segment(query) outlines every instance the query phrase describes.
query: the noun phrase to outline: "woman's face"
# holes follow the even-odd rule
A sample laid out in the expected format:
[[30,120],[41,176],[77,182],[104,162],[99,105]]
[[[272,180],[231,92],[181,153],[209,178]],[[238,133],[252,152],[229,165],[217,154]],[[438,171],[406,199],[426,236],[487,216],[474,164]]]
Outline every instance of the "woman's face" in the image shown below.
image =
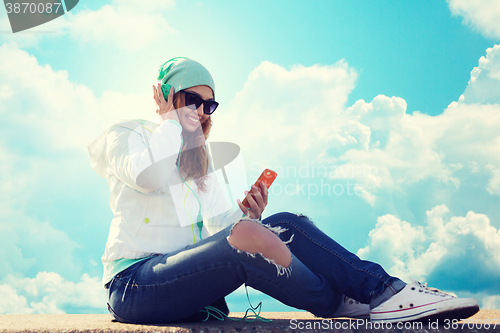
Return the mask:
[[[185,105],[185,93],[180,94],[182,108],[179,109],[179,121],[185,131],[193,132],[198,129],[201,129],[201,124],[205,122],[209,117],[209,115],[203,113],[203,103],[196,109],[192,109],[186,106]],[[188,88],[184,90],[197,95],[204,100],[214,99],[213,93],[211,88],[205,85],[201,85]]]

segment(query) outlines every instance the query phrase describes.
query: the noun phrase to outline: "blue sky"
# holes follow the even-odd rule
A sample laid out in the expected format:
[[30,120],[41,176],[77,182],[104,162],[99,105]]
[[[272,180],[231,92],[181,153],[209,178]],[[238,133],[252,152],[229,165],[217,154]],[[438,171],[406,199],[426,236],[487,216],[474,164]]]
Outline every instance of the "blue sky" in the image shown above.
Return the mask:
[[[241,146],[249,180],[254,180],[265,166],[279,171],[265,215],[281,211],[303,212],[337,241],[363,258],[379,262],[391,273],[408,280],[410,276],[462,296],[476,297],[484,308],[499,308],[500,304],[500,228],[500,28],[500,5],[495,0],[405,1],[212,1],[159,1],[119,0],[115,1],[82,1],[67,15],[22,33],[12,34],[5,10],[0,10],[0,169],[0,313],[105,313],[100,262],[111,218],[107,184],[89,166],[86,146],[111,123],[122,118],[150,118],[155,110],[150,91],[159,65],[174,56],[188,56],[207,66],[216,81],[216,99],[222,104],[213,118],[212,141],[232,141]],[[228,298],[232,311],[245,311],[248,304],[242,288]],[[288,308],[251,290],[252,302],[264,301],[264,311],[280,311]]]

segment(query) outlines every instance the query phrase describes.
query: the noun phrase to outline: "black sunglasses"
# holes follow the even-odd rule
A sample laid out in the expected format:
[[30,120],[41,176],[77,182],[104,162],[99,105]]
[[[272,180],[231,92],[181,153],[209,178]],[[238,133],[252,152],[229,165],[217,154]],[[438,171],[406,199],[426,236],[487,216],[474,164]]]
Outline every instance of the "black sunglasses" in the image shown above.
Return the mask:
[[195,110],[199,108],[202,103],[203,105],[203,112],[208,115],[210,115],[215,111],[219,104],[219,103],[213,100],[204,100],[198,95],[194,93],[192,93],[188,91],[182,90],[182,91],[185,95],[185,105],[191,109]]

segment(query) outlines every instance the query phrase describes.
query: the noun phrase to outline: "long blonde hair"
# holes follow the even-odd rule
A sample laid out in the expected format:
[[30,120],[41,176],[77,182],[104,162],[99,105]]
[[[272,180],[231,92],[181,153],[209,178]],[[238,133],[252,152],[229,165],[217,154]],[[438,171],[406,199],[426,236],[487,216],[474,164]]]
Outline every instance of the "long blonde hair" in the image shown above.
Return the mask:
[[[208,138],[212,125],[211,115],[201,125],[204,138],[197,137],[186,131],[182,131],[183,145],[179,159],[178,157],[177,164],[182,175],[193,178],[199,190],[203,192],[209,191],[205,182],[207,176],[207,172],[209,164],[209,155],[204,141]],[[183,107],[180,91],[174,94],[174,100],[173,104],[176,109]],[[187,146],[188,147],[195,147],[184,150]]]

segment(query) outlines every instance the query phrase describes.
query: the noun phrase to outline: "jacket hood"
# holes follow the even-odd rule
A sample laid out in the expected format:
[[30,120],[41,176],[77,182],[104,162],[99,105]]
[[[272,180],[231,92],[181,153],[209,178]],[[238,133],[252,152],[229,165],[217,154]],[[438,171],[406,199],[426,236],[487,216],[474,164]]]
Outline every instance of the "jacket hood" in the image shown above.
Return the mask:
[[101,134],[87,147],[89,153],[91,166],[101,177],[106,178],[106,173],[107,165],[106,161],[107,149],[107,138],[109,133],[114,129],[118,127],[124,128],[128,129],[132,131],[136,130],[139,126],[149,124],[147,125],[151,125],[158,126],[158,124],[153,122],[139,119],[140,120],[122,120],[117,122],[113,124],[109,127]]

